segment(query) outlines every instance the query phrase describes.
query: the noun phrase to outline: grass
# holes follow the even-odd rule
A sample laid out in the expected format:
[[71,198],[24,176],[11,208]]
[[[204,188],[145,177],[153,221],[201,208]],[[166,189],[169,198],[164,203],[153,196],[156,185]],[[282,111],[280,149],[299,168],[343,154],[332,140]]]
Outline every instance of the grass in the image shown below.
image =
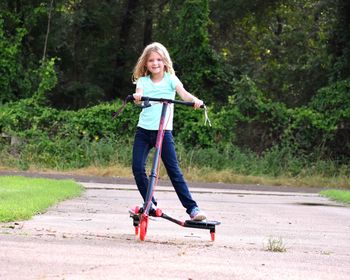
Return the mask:
[[37,178],[30,178],[18,176],[0,176],[0,222],[6,222],[30,219],[34,215],[44,212],[49,207],[63,200],[79,196],[83,190],[81,186],[71,180],[57,180]]
[[330,189],[329,190],[325,190],[320,192],[321,195],[329,198],[336,201],[344,203],[350,204],[350,191],[346,190],[342,190]]
[[342,176],[334,177],[330,177],[318,175],[292,176],[285,176],[281,175],[276,177],[265,175],[248,175],[238,174],[230,170],[219,170],[219,171],[207,168],[191,168],[189,169],[184,169],[185,178],[190,181],[203,182],[217,182],[239,184],[250,184],[263,185],[282,186],[305,187],[323,187],[346,188],[350,189],[350,182],[349,177]]

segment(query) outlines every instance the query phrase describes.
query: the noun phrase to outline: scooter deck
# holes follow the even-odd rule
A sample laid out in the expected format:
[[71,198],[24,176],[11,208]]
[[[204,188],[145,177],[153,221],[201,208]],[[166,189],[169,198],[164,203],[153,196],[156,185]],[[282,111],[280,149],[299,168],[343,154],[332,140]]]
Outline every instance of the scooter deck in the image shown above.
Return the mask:
[[218,221],[214,221],[206,220],[202,221],[186,220],[184,224],[185,228],[187,226],[191,227],[192,226],[203,226],[203,227],[219,225],[222,223]]

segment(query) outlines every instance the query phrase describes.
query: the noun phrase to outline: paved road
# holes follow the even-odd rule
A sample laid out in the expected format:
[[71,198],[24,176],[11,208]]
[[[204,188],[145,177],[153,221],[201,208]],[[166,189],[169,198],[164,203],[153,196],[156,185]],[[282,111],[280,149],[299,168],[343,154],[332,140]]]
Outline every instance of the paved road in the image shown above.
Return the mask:
[[[223,222],[217,228],[216,241],[211,243],[209,231],[197,229],[183,228],[165,220],[153,218],[150,222],[145,242],[141,242],[135,234],[127,210],[139,202],[139,195],[133,185],[80,182],[87,189],[81,197],[63,202],[49,209],[46,213],[39,215],[28,221],[0,224],[0,279],[212,279],[279,279],[349,280],[350,271],[350,208],[327,200],[314,193],[282,192],[222,188],[196,187],[192,189],[194,196],[211,219]],[[167,214],[185,220],[187,218],[174,193],[168,186],[158,187],[157,196],[160,206]],[[285,252],[273,252],[268,250],[269,241],[282,241]]]

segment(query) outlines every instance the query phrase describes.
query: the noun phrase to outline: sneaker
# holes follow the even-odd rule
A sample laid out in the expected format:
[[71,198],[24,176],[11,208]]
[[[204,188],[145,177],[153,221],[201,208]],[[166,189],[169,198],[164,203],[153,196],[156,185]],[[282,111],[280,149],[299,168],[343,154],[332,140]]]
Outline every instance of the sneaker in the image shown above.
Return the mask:
[[190,214],[191,220],[196,221],[201,221],[206,220],[206,214],[197,207],[196,207],[192,209]]

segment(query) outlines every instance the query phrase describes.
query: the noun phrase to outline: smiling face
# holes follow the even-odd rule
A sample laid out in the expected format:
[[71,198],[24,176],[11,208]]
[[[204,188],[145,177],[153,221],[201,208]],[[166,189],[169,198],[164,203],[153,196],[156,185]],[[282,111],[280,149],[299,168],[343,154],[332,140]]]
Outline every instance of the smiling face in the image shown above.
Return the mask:
[[153,76],[163,76],[165,67],[164,61],[162,57],[159,53],[155,52],[152,51],[149,56],[146,62],[146,67],[149,73]]

